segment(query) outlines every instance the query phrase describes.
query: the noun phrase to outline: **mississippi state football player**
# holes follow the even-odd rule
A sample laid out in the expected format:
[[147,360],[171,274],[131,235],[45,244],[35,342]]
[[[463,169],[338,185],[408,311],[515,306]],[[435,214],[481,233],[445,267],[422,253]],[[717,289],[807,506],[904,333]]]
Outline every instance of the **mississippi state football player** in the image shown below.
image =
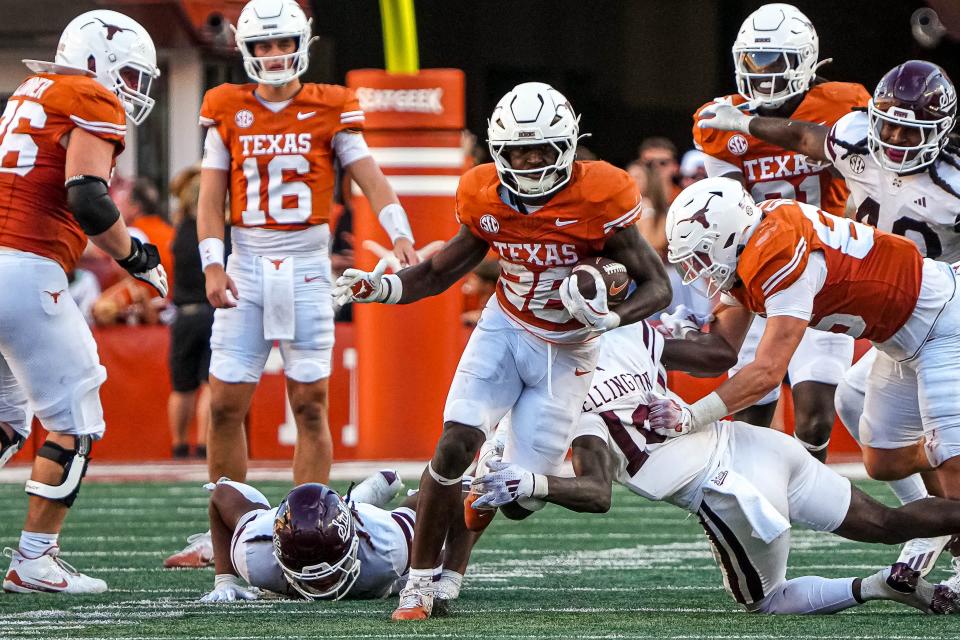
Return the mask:
[[[911,239],[926,258],[951,263],[960,259],[960,214],[960,151],[948,138],[956,120],[957,102],[955,87],[942,69],[929,62],[913,60],[897,66],[881,78],[867,109],[846,115],[831,128],[818,124],[748,116],[724,105],[704,113],[699,127],[744,131],[775,144],[801,152],[813,160],[828,163],[847,180],[858,221]],[[865,459],[876,478],[903,477],[897,467],[898,449],[913,446],[912,432],[904,440],[900,425],[918,426],[922,421],[913,404],[896,403],[897,391],[892,389],[888,401],[866,401],[867,376],[878,356],[873,349],[849,371],[837,390],[836,406],[843,423],[864,447]],[[917,476],[890,483],[901,501],[926,496],[924,485]]]
[[473,506],[499,506],[530,495],[534,486],[547,484],[546,500],[580,512],[605,512],[610,508],[612,480],[647,499],[668,502],[698,516],[706,533],[730,595],[749,612],[776,614],[829,614],[873,600],[893,600],[930,613],[954,613],[960,610],[960,595],[943,585],[933,586],[903,562],[864,578],[786,577],[792,526],[830,532],[852,540],[891,544],[916,536],[931,536],[956,531],[960,523],[960,504],[933,497],[894,509],[879,504],[829,468],[810,457],[796,440],[774,430],[723,420],[707,423],[686,434],[675,429],[684,405],[665,388],[664,366],[682,365],[699,357],[683,340],[666,340],[644,322],[613,330],[600,337],[601,350],[592,387],[588,392],[572,445],[575,477],[539,477],[519,464],[493,460],[490,474],[474,479],[473,488],[484,493]]
[[[760,115],[820,122],[831,125],[855,108],[865,106],[870,96],[861,84],[826,81],[816,75],[817,69],[830,60],[818,61],[819,39],[812,23],[794,6],[779,3],[763,5],[743,22],[733,47],[738,94],[716,99],[700,108],[694,118],[695,124],[701,111],[716,104],[747,105]],[[747,134],[701,128],[694,124],[693,135],[696,146],[706,152],[705,165],[709,176],[724,176],[741,181],[757,201],[774,198],[794,198],[839,216],[843,214],[849,192],[842,178],[830,170],[829,166],[807,160],[804,155],[775,146]],[[795,409],[795,435],[816,458],[824,461],[835,417],[834,398],[836,387],[853,361],[853,338],[809,328],[787,368]],[[736,419],[757,425],[769,426],[781,391],[779,385],[755,405],[737,413]],[[730,371],[731,375],[753,360],[765,320],[758,316],[747,335],[737,363]]]
[[[417,494],[408,497],[396,510],[383,509],[403,487],[395,471],[383,469],[353,488],[344,499],[327,486],[312,482],[297,487],[287,495],[278,507],[271,508],[265,496],[253,487],[221,478],[211,495],[210,512],[216,563],[215,588],[201,599],[204,603],[258,599],[260,590],[307,600],[327,600],[384,598],[399,593],[407,574],[416,517]],[[461,526],[452,528],[445,547],[444,570],[436,583],[440,599],[457,599],[471,549],[478,537]]]
[[[367,196],[393,242],[396,254],[403,264],[417,262],[411,229],[396,196],[371,156],[361,132],[364,118],[354,93],[346,87],[302,82],[298,78],[307,70],[312,26],[295,0],[253,0],[244,7],[234,32],[250,84],[219,86],[205,93],[199,120],[206,130],[198,215],[198,233],[209,301],[217,308],[212,332],[210,378],[212,419],[208,441],[208,464],[211,481],[223,476],[244,479],[248,457],[242,423],[274,339],[280,342],[289,397],[298,431],[293,470],[295,484],[328,479],[332,448],[327,420],[327,395],[334,331],[330,291],[329,228],[327,223],[335,181],[334,162],[338,162]],[[223,253],[224,201],[229,192],[233,252],[225,271]]]
[[157,248],[132,238],[107,191],[116,156],[122,152],[128,119],[140,125],[153,107],[149,85],[159,74],[154,46],[147,30],[130,18],[114,11],[94,10],[74,18],[63,31],[54,62],[25,61],[32,74],[12,94],[0,119],[0,467],[13,456],[29,435],[34,412],[49,434],[37,453],[26,491],[30,495],[26,522],[2,585],[6,592],[100,593],[106,590],[106,582],[77,572],[59,558],[58,536],[65,516],[77,497],[93,443],[104,435],[105,424],[98,391],[107,376],[88,325],[68,290],[67,272],[72,272],[89,239],[135,277],[148,283],[163,297],[168,287]]
[[[393,620],[423,619],[430,615],[433,599],[432,577],[444,539],[457,513],[461,478],[486,437],[509,410],[514,426],[503,456],[539,473],[549,473],[562,463],[579,410],[593,374],[597,352],[595,337],[605,330],[645,318],[670,302],[670,284],[656,253],[642,240],[635,226],[641,206],[635,185],[627,173],[601,161],[573,161],[579,134],[578,117],[565,97],[547,84],[531,82],[518,85],[500,100],[489,120],[488,139],[493,162],[475,167],[461,178],[455,200],[460,232],[423,264],[384,276],[382,264],[372,273],[349,269],[337,282],[334,292],[342,302],[409,303],[444,291],[480,262],[491,248],[499,254],[501,271],[495,298],[491,298],[461,358],[444,407],[444,430],[420,486],[422,492],[409,580]],[[638,288],[615,312],[608,308],[606,286],[597,286],[596,297],[588,300],[581,294],[571,270],[579,261],[600,254],[624,265]],[[536,494],[505,516],[522,517],[544,505]]]

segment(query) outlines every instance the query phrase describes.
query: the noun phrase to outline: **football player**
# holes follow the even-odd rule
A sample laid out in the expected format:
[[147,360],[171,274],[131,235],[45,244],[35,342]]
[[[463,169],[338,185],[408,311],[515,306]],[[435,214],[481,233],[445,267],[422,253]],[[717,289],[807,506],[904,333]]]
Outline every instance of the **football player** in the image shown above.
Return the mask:
[[[602,161],[574,161],[579,132],[578,119],[566,97],[546,84],[533,82],[517,85],[498,102],[488,123],[488,141],[493,162],[475,167],[461,177],[456,198],[456,213],[461,226],[457,235],[422,264],[385,276],[383,261],[371,274],[353,268],[344,272],[333,292],[343,302],[409,303],[442,292],[475,267],[491,248],[499,254],[501,271],[495,296],[490,300],[462,356],[445,404],[443,432],[420,485],[422,493],[410,575],[393,620],[429,618],[433,600],[432,577],[446,533],[456,516],[460,479],[488,434],[508,411],[512,411],[514,428],[505,446],[504,458],[548,474],[563,461],[583,397],[589,387],[596,360],[596,335],[616,326],[635,322],[670,303],[670,284],[657,254],[642,240],[635,224],[642,208],[636,186],[628,174]],[[584,299],[571,272],[578,261],[601,254],[623,264],[638,289],[614,311],[608,308],[606,287],[599,281],[595,299]],[[537,494],[517,505],[509,516],[522,517],[543,506]]]
[[[942,69],[929,62],[913,60],[897,66],[882,77],[866,110],[851,112],[832,126],[762,117],[756,119],[721,104],[704,112],[699,127],[738,130],[826,163],[843,176],[851,192],[857,220],[913,240],[925,257],[950,263],[960,259],[960,215],[960,150],[947,138],[956,120],[957,102],[955,87]],[[837,391],[836,406],[843,423],[864,447],[865,461],[875,478],[902,477],[893,468],[898,449],[912,444],[912,434],[903,439],[900,425],[919,425],[921,420],[914,405],[876,399],[865,404],[866,379],[878,356],[872,349],[848,372]],[[902,501],[926,496],[923,483],[916,476],[890,484]]]
[[[417,262],[411,228],[396,195],[372,158],[361,133],[364,117],[353,91],[341,86],[300,82],[299,77],[308,69],[311,25],[296,0],[251,0],[242,11],[235,29],[236,43],[252,84],[219,86],[206,92],[200,111],[200,123],[206,130],[198,213],[198,232],[208,298],[216,310],[212,332],[210,378],[212,420],[208,443],[208,464],[211,481],[223,476],[244,480],[248,455],[242,424],[274,340],[279,341],[289,397],[298,431],[293,467],[294,482],[327,481],[333,454],[327,419],[327,397],[334,332],[330,266],[328,217],[335,183],[334,162],[344,169],[369,199],[403,264]],[[223,208],[229,192],[233,252],[224,270]]]
[[72,272],[89,239],[135,277],[150,284],[160,296],[166,295],[167,284],[157,248],[132,238],[107,190],[117,155],[123,151],[128,119],[140,125],[152,109],[151,82],[159,76],[154,45],[146,29],[130,18],[114,11],[94,10],[74,18],[63,31],[54,62],[23,61],[33,73],[12,94],[0,119],[0,467],[14,455],[29,435],[34,413],[49,434],[37,453],[26,489],[30,497],[26,520],[17,550],[10,551],[11,562],[2,584],[7,592],[99,593],[107,589],[105,581],[80,574],[59,558],[58,536],[65,516],[77,497],[93,443],[104,434],[105,424],[98,391],[107,376],[88,325],[68,290],[67,273]]
[[[774,198],[795,198],[836,215],[843,215],[849,191],[842,178],[831,171],[828,165],[810,162],[801,154],[768,143],[744,133],[696,127],[700,113],[718,104],[749,106],[756,114],[790,119],[819,121],[831,125],[853,109],[866,105],[870,95],[861,84],[826,81],[816,75],[817,69],[830,60],[818,61],[819,39],[809,19],[792,4],[764,4],[743,22],[733,47],[738,94],[716,99],[696,111],[693,130],[694,144],[706,153],[705,164],[709,176],[724,176],[741,181],[757,201]],[[836,387],[852,364],[853,339],[848,336],[808,329],[787,369],[795,408],[795,435],[816,458],[824,462],[835,416],[834,397]],[[778,385],[755,405],[737,413],[736,419],[757,425],[769,426],[781,391]],[[753,360],[763,328],[764,318],[756,317],[731,375]]]
[[512,503],[540,488],[545,500],[581,512],[606,512],[611,506],[611,480],[648,499],[669,502],[699,517],[722,573],[725,588],[747,611],[774,614],[828,614],[872,600],[892,600],[932,613],[960,612],[960,595],[942,585],[933,586],[902,562],[864,578],[829,579],[813,576],[785,579],[793,525],[836,534],[852,540],[892,544],[914,536],[929,536],[957,531],[960,526],[960,504],[934,497],[892,509],[877,502],[807,454],[796,440],[776,431],[739,422],[712,421],[683,436],[674,429],[685,406],[666,390],[664,366],[683,366],[699,356],[683,339],[666,341],[644,322],[613,330],[601,337],[601,351],[593,384],[583,404],[583,412],[572,443],[575,477],[540,476],[514,463],[490,461],[491,472],[474,480],[474,489],[484,493],[472,506],[484,508]]
[[[277,507],[271,508],[264,495],[249,485],[221,479],[213,491],[209,507],[216,561],[215,589],[201,598],[202,602],[220,602],[257,599],[260,589],[295,598],[322,600],[385,598],[399,593],[410,564],[410,549],[416,517],[417,495],[412,495],[393,511],[383,509],[403,487],[396,473],[385,469],[355,487],[344,499],[326,485],[308,482],[293,489]],[[443,599],[457,599],[472,545],[478,538],[461,526],[452,530],[446,546],[445,569],[437,581],[437,589]]]

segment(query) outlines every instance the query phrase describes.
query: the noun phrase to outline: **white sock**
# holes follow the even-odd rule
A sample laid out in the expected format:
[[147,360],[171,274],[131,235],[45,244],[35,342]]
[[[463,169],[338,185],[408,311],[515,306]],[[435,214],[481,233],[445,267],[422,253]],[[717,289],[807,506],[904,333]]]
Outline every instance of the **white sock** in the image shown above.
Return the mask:
[[903,505],[904,504],[929,497],[927,490],[919,474],[914,474],[903,479],[887,482],[890,488]]
[[424,569],[416,569],[412,568],[409,570],[407,586],[423,587],[432,585],[434,578],[434,568]]
[[19,550],[20,554],[27,558],[34,559],[40,557],[48,550],[53,547],[57,546],[58,538],[58,533],[38,533],[30,532],[23,530],[19,540]]
[[458,598],[462,586],[463,574],[451,570],[443,569],[440,579],[442,591],[447,598],[451,600]]
[[829,579],[815,576],[805,576],[786,581],[764,598],[757,611],[770,614],[821,614],[832,613],[861,604],[853,596],[854,578]]

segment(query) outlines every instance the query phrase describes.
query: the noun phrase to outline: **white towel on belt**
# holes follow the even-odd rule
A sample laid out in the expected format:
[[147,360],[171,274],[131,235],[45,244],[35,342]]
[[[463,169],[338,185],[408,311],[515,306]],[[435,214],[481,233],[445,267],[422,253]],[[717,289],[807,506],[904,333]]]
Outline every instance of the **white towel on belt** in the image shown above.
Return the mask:
[[703,487],[705,491],[711,491],[716,493],[734,497],[752,528],[753,534],[768,544],[792,527],[790,523],[750,481],[733,471],[721,467]]
[[294,257],[287,256],[282,258],[262,257],[263,313],[263,321],[264,339],[269,340],[293,340],[295,335],[294,270]]

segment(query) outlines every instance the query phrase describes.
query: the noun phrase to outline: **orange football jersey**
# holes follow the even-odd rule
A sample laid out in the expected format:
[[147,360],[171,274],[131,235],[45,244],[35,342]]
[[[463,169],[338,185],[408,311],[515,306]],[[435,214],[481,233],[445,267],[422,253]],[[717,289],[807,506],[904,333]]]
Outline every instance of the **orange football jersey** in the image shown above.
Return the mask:
[[230,154],[230,192],[231,221],[234,226],[255,227],[283,230],[299,230],[328,222],[335,183],[333,138],[340,131],[362,129],[363,115],[353,91],[342,86],[305,83],[299,93],[280,111],[274,112],[263,105],[254,94],[256,84],[225,84],[209,90],[204,97],[200,113],[200,125],[216,128]]
[[[756,201],[779,198],[796,199],[837,215],[843,214],[849,192],[841,176],[834,175],[827,164],[821,165],[793,151],[789,151],[742,133],[700,128],[697,124],[700,113],[704,108],[719,101],[737,105],[747,102],[740,94],[717,99],[701,107],[694,115],[693,137],[696,146],[710,156],[733,165],[742,172],[749,190]],[[854,83],[828,82],[812,86],[789,119],[813,122],[830,126],[854,108],[866,106],[871,96],[862,85]]]
[[457,219],[499,254],[501,271],[497,286],[497,298],[504,311],[532,332],[548,340],[559,342],[576,342],[588,339],[591,333],[569,315],[559,297],[558,287],[580,260],[599,255],[607,239],[619,229],[635,224],[640,214],[640,198],[635,182],[622,170],[602,161],[580,161],[574,163],[570,182],[539,209],[523,214],[501,200],[500,183],[493,163],[476,166],[461,177],[456,196]]
[[88,240],[67,206],[65,183],[66,148],[62,143],[65,136],[77,127],[115,144],[114,157],[123,150],[126,130],[126,114],[117,96],[90,77],[40,73],[27,78],[8,100],[0,121],[0,246],[33,253],[56,261],[68,272],[73,270]]
[[825,259],[827,275],[823,286],[815,296],[810,327],[882,342],[893,336],[909,319],[917,303],[921,285],[922,256],[910,240],[851,220],[826,213],[812,206],[789,200],[772,200],[760,204],[765,214],[740,255],[737,272],[741,282],[729,292],[754,313],[764,313],[766,299],[793,284],[805,270],[811,251],[821,251]]

